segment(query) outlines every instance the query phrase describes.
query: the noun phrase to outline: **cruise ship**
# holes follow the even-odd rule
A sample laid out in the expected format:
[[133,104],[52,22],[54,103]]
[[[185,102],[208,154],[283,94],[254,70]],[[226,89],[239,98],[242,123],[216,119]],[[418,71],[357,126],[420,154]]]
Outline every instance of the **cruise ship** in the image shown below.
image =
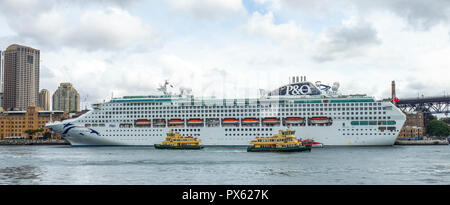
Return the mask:
[[178,132],[183,136],[191,136],[200,138],[205,146],[248,146],[251,140],[258,136],[271,136],[275,134],[281,129],[294,129],[299,139],[311,139],[322,143],[326,146],[366,146],[393,145],[406,119],[405,114],[389,101],[377,100],[364,94],[344,95],[339,92],[339,83],[335,83],[331,86],[318,81],[314,83],[306,80],[305,76],[295,76],[289,79],[289,83],[272,91],[260,90],[260,96],[253,98],[229,99],[220,99],[213,97],[195,97],[187,90],[180,89],[180,93],[174,94],[167,91],[170,84],[166,81],[159,89],[161,95],[135,96],[126,96],[114,98],[106,102],[93,104],[90,111],[76,118],[62,121],[47,123],[47,127],[70,142],[72,146],[109,146],[113,145],[126,146],[152,146],[164,140],[166,133],[171,131]]

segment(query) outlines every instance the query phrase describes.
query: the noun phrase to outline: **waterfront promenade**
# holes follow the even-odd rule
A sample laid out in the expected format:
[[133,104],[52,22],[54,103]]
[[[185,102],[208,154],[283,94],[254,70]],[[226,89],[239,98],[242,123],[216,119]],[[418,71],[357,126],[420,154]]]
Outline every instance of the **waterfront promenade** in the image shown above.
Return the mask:
[[447,140],[397,140],[395,143],[395,145],[449,145],[449,141]]
[[46,140],[40,139],[3,139],[5,140],[0,140],[0,145],[70,145],[70,143],[63,139],[50,139]]

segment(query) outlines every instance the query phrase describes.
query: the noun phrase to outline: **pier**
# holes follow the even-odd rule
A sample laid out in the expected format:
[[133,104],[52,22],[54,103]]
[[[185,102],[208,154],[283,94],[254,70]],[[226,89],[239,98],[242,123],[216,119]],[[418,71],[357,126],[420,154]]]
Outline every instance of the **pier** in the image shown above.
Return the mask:
[[449,141],[447,140],[397,140],[396,142],[395,140],[395,145],[449,145]]
[[0,145],[70,145],[70,143],[63,139],[49,139],[45,140],[41,139],[3,139],[5,140],[0,140]]

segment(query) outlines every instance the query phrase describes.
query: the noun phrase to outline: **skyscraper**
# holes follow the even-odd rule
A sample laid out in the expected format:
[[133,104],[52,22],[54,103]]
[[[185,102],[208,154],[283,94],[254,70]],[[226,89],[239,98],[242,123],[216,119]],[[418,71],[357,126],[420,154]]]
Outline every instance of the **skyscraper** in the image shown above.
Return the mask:
[[2,111],[3,108],[3,57],[1,49],[0,51],[0,107]]
[[[0,92],[3,93],[3,57],[1,49],[0,52]],[[2,106],[1,103],[0,106]]]
[[3,53],[4,57],[3,80],[4,78],[3,103],[4,110],[26,110],[27,106],[32,106],[38,104],[39,80],[39,75],[40,69],[39,65],[40,57],[40,51],[30,47],[14,44],[8,47]]
[[67,82],[68,83],[61,83],[57,90],[55,92],[52,97],[52,107],[55,112],[55,110],[69,112],[76,111],[80,111],[80,96],[76,89],[74,88],[73,88],[72,84]]
[[42,89],[39,93],[39,101],[38,106],[42,108],[47,111],[50,110],[50,94],[48,90],[46,89]]

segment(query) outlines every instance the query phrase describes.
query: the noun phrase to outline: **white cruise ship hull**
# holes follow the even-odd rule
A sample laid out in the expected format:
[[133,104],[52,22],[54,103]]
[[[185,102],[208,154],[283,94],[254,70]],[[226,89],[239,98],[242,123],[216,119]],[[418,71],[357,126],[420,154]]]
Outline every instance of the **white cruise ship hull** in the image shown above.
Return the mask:
[[[249,99],[207,99],[190,96],[173,95],[153,96],[127,96],[112,99],[108,102],[93,104],[93,109],[77,118],[45,125],[75,146],[104,146],[115,145],[150,146],[161,143],[171,129],[175,132],[179,132],[183,136],[191,136],[199,138],[204,146],[249,146],[250,141],[259,136],[263,137],[277,134],[280,129],[286,129],[288,124],[296,131],[296,137],[300,139],[312,139],[326,146],[368,146],[393,145],[406,119],[405,114],[389,101],[376,101],[371,97],[363,95],[339,95],[335,92],[323,91],[313,84],[305,81],[293,83],[275,90],[271,96]],[[292,124],[292,119],[297,119],[296,123]]]
[[[279,132],[278,130],[287,128],[286,126],[264,127],[217,127],[212,128],[204,127],[143,128],[95,128],[96,132],[92,132],[90,127],[77,126],[61,136],[75,146],[150,146],[161,143],[171,129],[177,131],[186,136],[198,136],[202,141],[202,145],[209,146],[248,146],[250,141],[257,136],[271,136]],[[399,133],[398,131],[380,131],[370,126],[359,126],[357,132],[355,129],[352,131],[350,126],[347,128],[338,121],[331,126],[307,126],[289,127],[297,132],[296,137],[300,139],[312,139],[325,145],[323,146],[376,146],[393,145]],[[399,123],[396,130],[400,130],[404,121]]]

